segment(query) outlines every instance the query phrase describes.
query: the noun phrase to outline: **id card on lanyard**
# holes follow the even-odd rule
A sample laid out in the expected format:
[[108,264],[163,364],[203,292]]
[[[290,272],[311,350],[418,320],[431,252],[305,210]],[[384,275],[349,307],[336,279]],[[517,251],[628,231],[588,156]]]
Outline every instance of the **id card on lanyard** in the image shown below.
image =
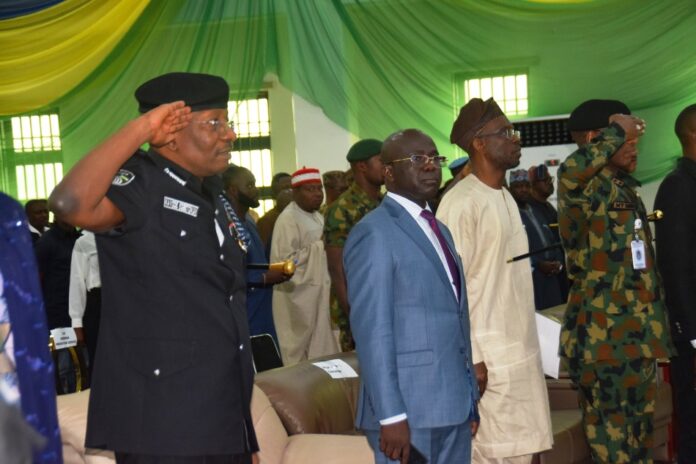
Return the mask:
[[641,270],[646,269],[645,245],[643,241],[639,237],[639,232],[642,228],[643,224],[641,218],[636,218],[634,224],[634,239],[631,243],[631,248],[633,268],[635,270]]

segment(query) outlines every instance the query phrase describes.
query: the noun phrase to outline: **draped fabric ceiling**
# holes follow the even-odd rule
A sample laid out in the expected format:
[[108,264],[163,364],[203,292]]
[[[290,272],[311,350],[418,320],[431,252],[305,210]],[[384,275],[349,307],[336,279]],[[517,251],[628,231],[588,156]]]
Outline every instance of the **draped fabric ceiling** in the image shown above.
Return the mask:
[[579,102],[589,98],[620,98],[649,123],[642,145],[637,177],[645,182],[662,177],[671,167],[680,150],[671,128],[680,109],[696,100],[696,49],[691,42],[696,25],[696,2],[689,0],[654,1],[650,0],[230,0],[66,0],[43,10],[0,21],[0,114],[11,115],[49,109],[59,111],[65,161],[68,166],[136,114],[132,91],[146,79],[170,71],[206,72],[225,76],[239,98],[257,93],[267,73],[275,73],[284,86],[323,109],[328,118],[360,137],[384,138],[398,128],[417,127],[432,135],[442,154],[453,156],[456,152],[447,138],[459,104],[455,84],[460,77],[522,71],[529,73],[529,117],[569,113]]

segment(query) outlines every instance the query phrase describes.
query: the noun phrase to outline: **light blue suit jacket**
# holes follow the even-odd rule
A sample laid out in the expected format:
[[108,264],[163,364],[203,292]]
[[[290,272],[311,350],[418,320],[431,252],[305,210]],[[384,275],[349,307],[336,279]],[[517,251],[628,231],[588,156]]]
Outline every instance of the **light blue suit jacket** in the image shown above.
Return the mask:
[[369,430],[380,429],[379,421],[406,411],[411,428],[431,428],[462,424],[476,416],[476,401],[479,396],[471,360],[470,328],[463,269],[449,232],[444,224],[439,225],[459,268],[462,300],[457,301],[446,271],[434,247],[411,215],[393,199],[385,197],[380,206],[363,218],[351,231],[344,249],[344,263],[351,309],[350,320],[361,370],[361,389],[356,418],[356,427]]

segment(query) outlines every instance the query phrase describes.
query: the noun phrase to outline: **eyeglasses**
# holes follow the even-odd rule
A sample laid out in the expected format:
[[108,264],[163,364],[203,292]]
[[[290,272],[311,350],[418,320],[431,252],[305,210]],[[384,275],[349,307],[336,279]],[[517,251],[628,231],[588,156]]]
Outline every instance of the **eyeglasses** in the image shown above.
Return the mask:
[[413,166],[418,167],[422,167],[428,164],[432,164],[436,167],[441,167],[447,162],[447,158],[444,156],[430,156],[422,154],[411,154],[406,157],[394,160],[388,162],[385,164],[391,164],[399,162],[410,161]]
[[504,128],[496,132],[480,134],[476,134],[475,137],[501,136],[511,140],[521,140],[521,132],[512,128]]
[[226,121],[222,120],[212,119],[213,120],[198,121],[194,121],[199,124],[204,124],[208,126],[215,131],[220,135],[224,135],[229,130],[234,131],[234,121]]

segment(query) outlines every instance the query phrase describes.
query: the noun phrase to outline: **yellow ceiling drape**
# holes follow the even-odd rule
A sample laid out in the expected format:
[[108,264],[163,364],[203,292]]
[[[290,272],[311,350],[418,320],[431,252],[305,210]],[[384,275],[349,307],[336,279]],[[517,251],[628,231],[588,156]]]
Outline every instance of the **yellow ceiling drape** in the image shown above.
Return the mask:
[[129,30],[147,5],[150,0],[67,0],[37,13],[6,20],[0,21],[0,115],[21,113],[49,104],[75,87],[99,65]]

